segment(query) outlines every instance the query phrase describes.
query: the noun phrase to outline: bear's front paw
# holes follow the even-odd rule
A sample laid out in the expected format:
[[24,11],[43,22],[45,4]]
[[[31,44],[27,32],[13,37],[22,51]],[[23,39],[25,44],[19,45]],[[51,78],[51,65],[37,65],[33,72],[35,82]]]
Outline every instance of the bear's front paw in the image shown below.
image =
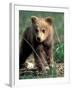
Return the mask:
[[49,66],[46,66],[45,69],[48,70],[50,69]]

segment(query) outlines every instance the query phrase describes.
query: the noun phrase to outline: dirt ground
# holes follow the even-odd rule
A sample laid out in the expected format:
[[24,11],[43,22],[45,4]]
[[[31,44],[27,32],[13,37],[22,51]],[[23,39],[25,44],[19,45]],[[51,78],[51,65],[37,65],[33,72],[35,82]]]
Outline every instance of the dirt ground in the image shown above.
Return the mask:
[[[27,58],[26,63],[26,65],[27,69],[24,68],[20,70],[20,76],[25,74],[27,73],[31,74],[30,73],[34,72],[38,73],[38,72],[35,67],[35,63],[33,55],[31,55]],[[64,63],[57,63],[55,64],[56,70],[56,77],[63,77],[64,75]]]
[[61,77],[59,76],[63,77],[64,75],[64,63],[56,63],[56,68],[57,76],[58,76]]

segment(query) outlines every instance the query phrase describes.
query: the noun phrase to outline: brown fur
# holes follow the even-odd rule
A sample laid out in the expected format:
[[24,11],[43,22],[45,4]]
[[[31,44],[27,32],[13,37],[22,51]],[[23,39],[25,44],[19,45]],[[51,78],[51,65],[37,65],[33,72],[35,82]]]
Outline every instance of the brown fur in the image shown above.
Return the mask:
[[[27,57],[33,52],[34,54],[36,64],[39,70],[45,71],[45,66],[48,65],[50,66],[52,62],[53,58],[52,56],[53,56],[52,52],[53,44],[53,25],[51,17],[48,17],[44,19],[45,18],[39,18],[35,16],[32,16],[31,18],[32,24],[27,28],[23,34],[23,37],[20,48],[20,56],[19,54],[20,68],[21,68],[23,63],[24,63]],[[29,46],[31,45],[35,51],[34,53],[32,49],[32,48]],[[26,41],[24,40],[26,40],[31,44],[29,45]]]

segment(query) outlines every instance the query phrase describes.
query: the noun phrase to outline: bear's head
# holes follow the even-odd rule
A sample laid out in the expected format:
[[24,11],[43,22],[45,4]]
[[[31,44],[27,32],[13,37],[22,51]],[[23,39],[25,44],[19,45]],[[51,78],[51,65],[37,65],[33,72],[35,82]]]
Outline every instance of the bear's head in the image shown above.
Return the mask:
[[35,34],[36,40],[41,43],[42,42],[43,42],[49,37],[52,32],[53,22],[51,17],[44,18],[40,18],[35,16],[32,16],[31,19],[34,30]]

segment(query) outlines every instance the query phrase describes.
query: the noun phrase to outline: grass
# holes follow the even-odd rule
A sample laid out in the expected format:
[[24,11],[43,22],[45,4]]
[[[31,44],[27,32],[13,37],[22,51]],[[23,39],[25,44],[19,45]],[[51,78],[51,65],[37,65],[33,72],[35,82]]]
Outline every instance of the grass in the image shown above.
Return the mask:
[[64,43],[59,43],[55,45],[54,52],[54,60],[58,63],[64,62]]
[[46,71],[48,72],[44,73],[40,72],[40,73],[36,71],[29,71],[28,73],[28,71],[24,73],[24,71],[21,75],[20,73],[20,79],[31,79],[44,78],[57,77],[56,68],[57,67],[52,67],[54,68],[49,68],[51,69]]

